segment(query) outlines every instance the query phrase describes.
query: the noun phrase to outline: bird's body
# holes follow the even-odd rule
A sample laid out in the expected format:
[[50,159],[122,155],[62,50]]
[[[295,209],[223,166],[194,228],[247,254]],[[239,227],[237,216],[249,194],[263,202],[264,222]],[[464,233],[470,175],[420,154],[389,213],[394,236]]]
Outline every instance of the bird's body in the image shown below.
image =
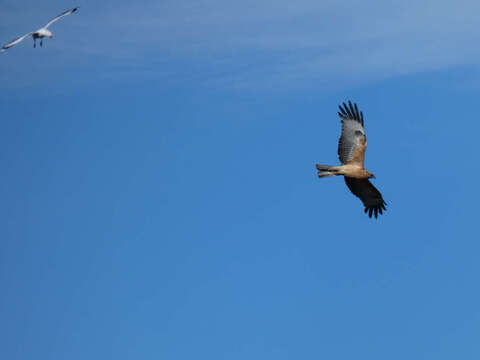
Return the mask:
[[363,113],[359,112],[356,104],[352,105],[349,100],[348,106],[344,103],[340,110],[339,115],[342,120],[342,132],[338,146],[338,153],[340,161],[343,164],[339,166],[316,165],[319,178],[343,175],[347,186],[353,194],[360,198],[365,207],[365,211],[371,217],[373,213],[375,218],[386,209],[386,205],[379,191],[372,185],[368,179],[376,177],[364,168],[364,159],[367,144],[364,127]]
[[79,6],[74,8],[66,11],[60,14],[51,20],[41,28],[33,32],[28,33],[20,37],[13,40],[2,47],[1,50],[2,52],[24,40],[27,37],[31,35],[34,41],[33,47],[36,47],[36,40],[40,38],[40,46],[44,45],[43,44],[43,38],[48,37],[51,39],[53,36],[52,32],[47,28],[61,18],[65,16],[69,15],[78,10]]
[[319,177],[323,177],[336,176],[341,175],[359,179],[367,179],[372,177],[372,174],[368,171],[364,169],[364,168],[354,164],[346,164],[339,166],[329,166],[317,165],[317,169],[319,172]]
[[47,29],[43,28],[41,28],[33,33],[32,36],[35,38],[41,38],[48,37],[52,38],[53,37],[52,32]]

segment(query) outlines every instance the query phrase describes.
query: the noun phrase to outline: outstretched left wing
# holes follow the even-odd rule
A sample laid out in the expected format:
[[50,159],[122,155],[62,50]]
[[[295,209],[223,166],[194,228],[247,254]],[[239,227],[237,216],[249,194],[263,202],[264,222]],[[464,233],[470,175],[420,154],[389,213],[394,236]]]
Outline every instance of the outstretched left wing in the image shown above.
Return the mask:
[[338,145],[338,151],[339,159],[342,164],[348,164],[353,163],[363,167],[364,165],[364,159],[366,147],[366,139],[365,134],[363,113],[358,109],[357,104],[352,104],[349,100],[348,105],[343,102],[343,107],[339,106],[339,115],[342,120],[342,130]]
[[381,193],[378,191],[368,179],[359,179],[347,177],[345,175],[344,179],[346,184],[352,193],[359,198],[363,203],[365,207],[364,211],[371,218],[373,213],[376,219],[378,217],[378,213],[382,214],[384,209],[386,211],[386,204],[382,197]]
[[60,14],[48,22],[43,28],[46,29],[55,22],[62,18],[63,17],[67,16],[73,13],[79,9],[79,7],[75,7],[75,8],[66,11]]
[[3,52],[9,48],[19,43],[25,39],[27,37],[33,33],[34,32],[31,32],[13,40],[2,47],[0,51]]

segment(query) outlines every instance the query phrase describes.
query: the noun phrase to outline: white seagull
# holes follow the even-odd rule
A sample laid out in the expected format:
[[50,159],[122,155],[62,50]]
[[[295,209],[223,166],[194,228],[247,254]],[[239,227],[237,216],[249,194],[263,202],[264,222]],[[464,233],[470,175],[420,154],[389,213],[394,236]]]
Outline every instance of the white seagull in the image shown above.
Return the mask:
[[7,44],[2,47],[1,51],[3,52],[7,49],[21,42],[27,37],[31,35],[34,41],[33,47],[36,48],[36,39],[40,39],[40,46],[44,45],[43,44],[43,38],[47,36],[50,38],[53,38],[52,32],[47,28],[52,24],[63,17],[64,17],[73,13],[79,9],[79,6],[74,8],[66,11],[60,14],[51,20],[45,25],[41,28],[33,32],[28,33],[20,37],[13,40]]

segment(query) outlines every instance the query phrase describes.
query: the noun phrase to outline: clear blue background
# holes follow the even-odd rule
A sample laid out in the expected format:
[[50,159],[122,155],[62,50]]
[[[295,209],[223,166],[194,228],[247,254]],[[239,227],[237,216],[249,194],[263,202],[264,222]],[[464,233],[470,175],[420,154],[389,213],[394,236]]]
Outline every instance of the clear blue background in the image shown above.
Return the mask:
[[[478,213],[478,157],[480,56],[478,18],[480,7],[477,1],[423,1],[408,4],[380,1],[239,1],[86,1],[75,3],[7,0],[0,5],[0,33],[4,43],[38,27],[62,11],[80,4],[80,11],[52,25],[53,40],[46,40],[43,48],[33,49],[30,38],[0,56],[0,358],[7,359],[468,359],[480,359],[480,315]],[[377,221],[364,216],[362,203],[349,192],[341,178],[317,179],[314,163],[338,164],[336,150],[340,127],[336,106],[347,98],[357,102],[365,114],[368,142],[366,165],[378,178],[374,180],[390,207]]]

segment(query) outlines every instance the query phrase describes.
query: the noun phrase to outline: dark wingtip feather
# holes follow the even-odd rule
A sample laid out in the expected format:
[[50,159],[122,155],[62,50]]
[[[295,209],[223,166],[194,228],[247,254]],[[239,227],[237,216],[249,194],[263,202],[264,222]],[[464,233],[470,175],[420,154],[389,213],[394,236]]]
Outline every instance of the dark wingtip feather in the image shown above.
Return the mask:
[[358,115],[355,113],[354,108],[352,105],[351,101],[349,100],[348,102],[350,111],[353,117],[356,118],[354,117],[358,118]]
[[371,219],[373,215],[377,220],[379,214],[382,215],[383,215],[384,211],[386,211],[386,204],[384,201],[382,204],[375,206],[369,207],[365,207],[364,209],[364,213],[366,213]]
[[349,109],[345,102],[343,102],[344,110],[345,108],[346,112],[350,118],[353,118],[353,114],[351,114]]
[[341,118],[344,119],[346,118],[355,120],[359,122],[363,125],[364,125],[363,116],[363,112],[359,111],[358,107],[356,103],[352,103],[349,99],[348,101],[348,106],[344,101],[341,106],[340,104],[339,106],[340,112],[338,113]]

